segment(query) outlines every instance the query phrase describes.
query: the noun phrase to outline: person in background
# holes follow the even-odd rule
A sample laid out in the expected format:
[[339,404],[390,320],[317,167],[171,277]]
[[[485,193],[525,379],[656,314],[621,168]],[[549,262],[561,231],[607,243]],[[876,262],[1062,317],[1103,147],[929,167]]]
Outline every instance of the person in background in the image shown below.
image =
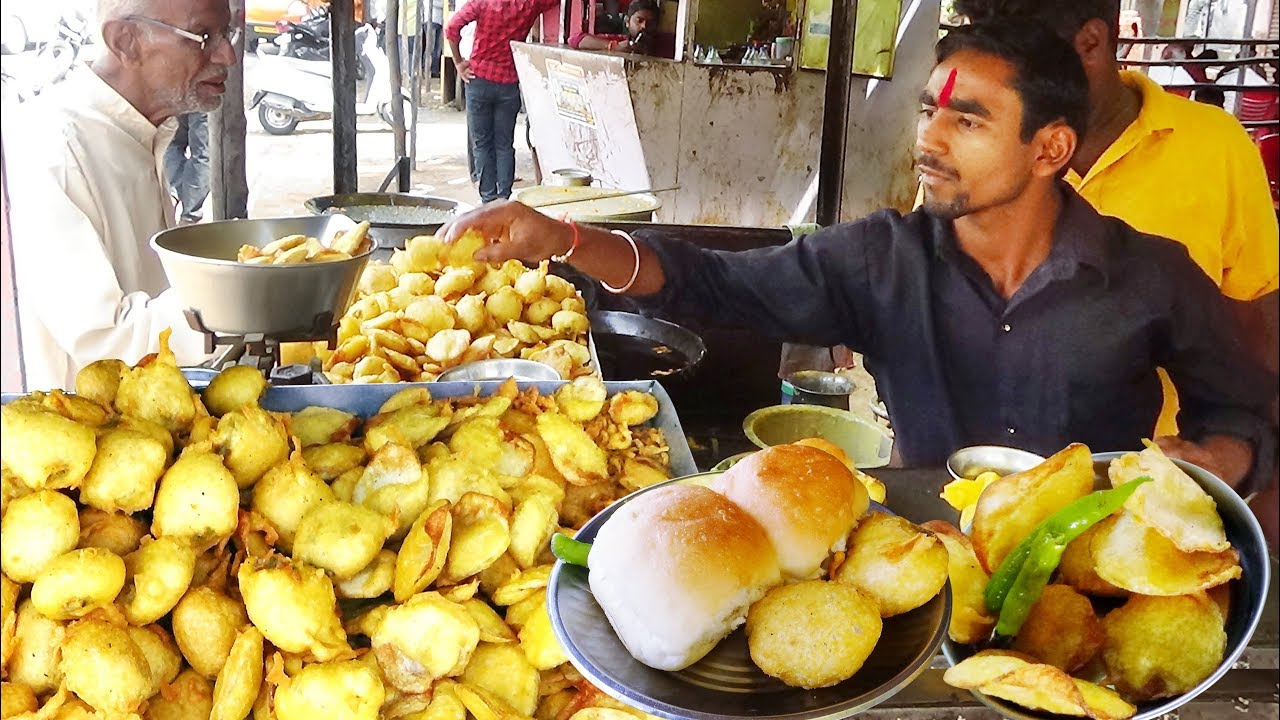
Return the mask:
[[[451,18],[445,33],[458,74],[467,84],[465,92],[468,124],[476,170],[479,176],[479,193],[483,203],[510,197],[515,175],[514,133],[517,115],[521,106],[521,96],[510,42],[526,39],[534,22],[544,13],[560,7],[560,0],[470,0]],[[470,57],[464,61],[460,48],[462,29],[474,22],[475,37]]]
[[444,4],[443,0],[431,0],[429,23],[426,31],[429,35],[428,40],[428,45],[431,49],[431,55],[429,63],[429,73],[432,78],[440,77],[441,68],[443,33]]
[[182,114],[178,118],[175,134],[164,154],[164,166],[169,185],[178,205],[178,220],[180,224],[193,224],[201,221],[203,213],[202,209],[210,191],[210,160],[209,156],[208,115],[200,112]]
[[625,13],[626,35],[576,33],[569,38],[568,43],[573,48],[585,50],[600,50],[642,54],[650,54],[653,50],[653,34],[656,30],[661,16],[658,0],[632,0]]
[[[1050,28],[1072,44],[1083,63],[1089,83],[1089,128],[1071,161],[1066,180],[1101,213],[1118,217],[1138,230],[1182,242],[1200,267],[1234,303],[1229,304],[1246,332],[1242,348],[1275,372],[1280,265],[1277,220],[1262,159],[1251,138],[1235,118],[1219,109],[1170,94],[1138,71],[1122,71],[1116,58],[1120,0],[956,0],[956,11],[974,22],[1025,19]],[[1162,373],[1166,401],[1154,434],[1173,437],[1177,434],[1177,394],[1167,375]],[[1273,480],[1269,502],[1254,505],[1274,540],[1280,523],[1280,510],[1275,499],[1277,475]],[[1276,421],[1277,398],[1272,397],[1272,422]]]
[[1061,179],[1086,124],[1088,89],[1082,65],[1069,44],[1041,25],[1004,21],[954,28],[937,44],[937,63],[921,95],[915,158],[926,191],[922,210],[903,216],[893,209],[820,230],[781,246],[739,252],[713,251],[681,240],[678,230],[638,229],[633,234],[563,223],[516,202],[496,203],[465,214],[443,229],[447,243],[472,230],[490,240],[474,257],[485,262],[560,260],[598,279],[608,292],[628,294],[649,313],[703,319],[714,325],[749,328],[763,339],[846,347],[864,354],[894,421],[896,449],[906,465],[940,465],[959,447],[978,444],[1014,445],[1046,455],[1076,441],[1097,451],[1141,449],[1163,400],[1156,367],[1166,366],[1185,385],[1182,437],[1156,439],[1166,452],[1209,468],[1244,494],[1273,475],[1277,434],[1264,409],[1277,387],[1276,375],[1239,350],[1240,337],[1221,294],[1179,244],[1145,234],[1094,209]]
[[103,0],[98,9],[102,49],[92,65],[77,69],[62,83],[21,108],[4,132],[9,188],[14,272],[26,390],[72,388],[76,372],[90,361],[114,357],[131,364],[157,349],[159,332],[172,327],[170,343],[181,365],[204,361],[203,337],[187,325],[181,304],[148,242],[152,235],[174,225],[174,208],[164,175],[163,159],[181,114],[210,112],[220,105],[242,25],[233,21],[226,0]]

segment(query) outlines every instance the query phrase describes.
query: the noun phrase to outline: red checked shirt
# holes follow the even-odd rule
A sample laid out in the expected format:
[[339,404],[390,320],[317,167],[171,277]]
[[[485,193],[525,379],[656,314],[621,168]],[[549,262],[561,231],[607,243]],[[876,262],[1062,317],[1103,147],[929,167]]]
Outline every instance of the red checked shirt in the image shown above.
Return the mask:
[[474,42],[469,60],[471,69],[477,77],[496,83],[518,83],[510,42],[524,40],[538,17],[549,10],[560,8],[560,0],[469,0],[450,20],[445,35],[451,41],[460,42],[462,28],[472,22],[476,23]]

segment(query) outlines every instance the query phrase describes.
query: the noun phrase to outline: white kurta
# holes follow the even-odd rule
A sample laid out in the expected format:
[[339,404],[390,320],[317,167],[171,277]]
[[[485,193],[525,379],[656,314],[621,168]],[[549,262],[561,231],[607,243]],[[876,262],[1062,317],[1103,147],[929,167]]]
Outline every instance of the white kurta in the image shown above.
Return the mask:
[[26,390],[73,388],[76,371],[96,359],[117,358],[131,364],[158,348],[158,334],[167,327],[174,329],[171,344],[181,365],[200,362],[202,337],[189,327],[157,257],[147,243],[153,234],[173,225],[174,209],[163,175],[163,154],[173,135],[175,122],[170,119],[157,128],[88,67],[81,67],[48,92],[20,107],[3,131],[10,208],[16,292]]

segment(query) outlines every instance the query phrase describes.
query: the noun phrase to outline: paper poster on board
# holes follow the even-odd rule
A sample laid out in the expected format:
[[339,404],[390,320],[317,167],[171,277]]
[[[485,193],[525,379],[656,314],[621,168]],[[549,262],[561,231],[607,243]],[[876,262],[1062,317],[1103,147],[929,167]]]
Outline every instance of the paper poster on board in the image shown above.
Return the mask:
[[548,59],[546,63],[549,85],[555,103],[557,115],[571,122],[591,128],[596,128],[596,121],[586,87],[584,70],[579,66]]
[[[892,76],[896,36],[901,12],[901,0],[859,0],[855,32],[853,74],[887,78]],[[831,29],[832,0],[809,0],[806,4],[800,42],[800,64],[803,68],[825,70],[827,66]]]

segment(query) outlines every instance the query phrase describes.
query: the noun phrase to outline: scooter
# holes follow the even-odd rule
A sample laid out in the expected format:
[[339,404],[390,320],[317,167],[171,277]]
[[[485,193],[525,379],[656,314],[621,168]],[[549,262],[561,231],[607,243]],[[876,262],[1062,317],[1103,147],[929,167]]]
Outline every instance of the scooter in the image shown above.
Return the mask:
[[[331,118],[333,110],[332,64],[328,61],[313,61],[264,53],[260,47],[257,51],[260,76],[250,109],[256,108],[260,123],[267,134],[286,135],[294,132],[299,122]],[[387,57],[377,41],[377,33],[371,25],[366,24],[356,29],[357,57],[364,66],[367,80],[364,100],[356,102],[356,115],[377,115],[389,125],[393,124],[391,110],[390,71]],[[405,117],[409,115],[410,94],[403,88],[401,101],[405,107]]]

